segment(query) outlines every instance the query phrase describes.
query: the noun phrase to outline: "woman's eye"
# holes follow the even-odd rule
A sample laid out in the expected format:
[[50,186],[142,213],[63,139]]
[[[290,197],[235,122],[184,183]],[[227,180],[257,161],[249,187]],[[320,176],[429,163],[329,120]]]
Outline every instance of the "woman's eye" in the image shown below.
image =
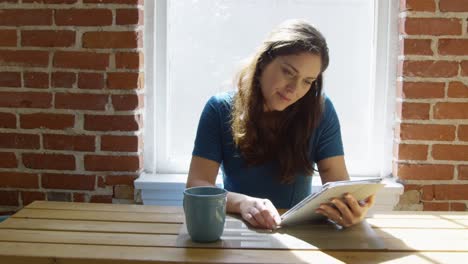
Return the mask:
[[312,82],[310,81],[304,81],[305,84],[309,86],[313,85],[312,84]]
[[288,76],[293,76],[293,73],[287,69],[283,68],[283,72]]

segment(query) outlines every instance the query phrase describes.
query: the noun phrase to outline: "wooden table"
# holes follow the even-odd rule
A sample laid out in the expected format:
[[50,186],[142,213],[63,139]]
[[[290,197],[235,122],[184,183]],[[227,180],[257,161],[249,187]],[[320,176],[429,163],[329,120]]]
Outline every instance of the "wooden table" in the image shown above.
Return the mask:
[[[263,244],[256,249],[255,243],[245,243],[237,248],[223,248],[223,241],[199,247],[195,244],[188,245],[180,244],[184,217],[182,209],[178,207],[165,207],[134,205],[91,204],[36,201],[0,224],[0,263],[7,263],[154,263],[343,263],[468,263],[468,214],[464,212],[394,212],[375,215],[366,219],[361,227],[340,229],[330,223],[302,226],[271,233],[244,228],[241,233],[246,236],[238,238],[228,238],[230,230],[225,230],[224,239],[250,239],[257,234],[270,239],[276,238],[277,245],[284,248],[269,248]],[[286,236],[302,243],[289,248],[281,243]]]

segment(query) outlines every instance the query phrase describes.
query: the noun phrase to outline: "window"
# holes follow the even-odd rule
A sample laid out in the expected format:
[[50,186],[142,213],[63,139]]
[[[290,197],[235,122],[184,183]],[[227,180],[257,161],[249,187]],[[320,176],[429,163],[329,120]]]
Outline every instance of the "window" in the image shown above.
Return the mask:
[[160,174],[187,174],[198,121],[202,108],[211,95],[221,91],[234,89],[233,78],[242,60],[252,54],[271,29],[286,19],[293,18],[304,18],[314,25],[327,37],[330,53],[330,65],[325,74],[324,91],[332,100],[340,118],[346,161],[350,176],[385,176],[391,173],[393,108],[395,98],[396,58],[390,57],[396,54],[396,21],[396,7],[398,1],[367,0],[205,0],[182,1],[160,0],[145,1],[146,89],[147,98],[145,120],[145,172]]

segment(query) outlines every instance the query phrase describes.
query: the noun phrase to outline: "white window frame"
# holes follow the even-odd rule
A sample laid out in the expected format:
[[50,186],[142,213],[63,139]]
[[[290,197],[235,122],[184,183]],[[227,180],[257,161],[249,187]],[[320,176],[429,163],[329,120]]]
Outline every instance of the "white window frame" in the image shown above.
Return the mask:
[[[162,178],[172,173],[165,171],[160,171],[158,164],[162,160],[159,153],[165,153],[166,149],[164,142],[166,135],[167,108],[165,99],[167,94],[166,86],[166,61],[166,41],[154,41],[154,39],[165,40],[167,35],[167,0],[158,0],[156,1],[145,1],[145,59],[145,87],[145,95],[144,146],[144,173]],[[374,47],[372,83],[377,88],[372,91],[376,93],[374,104],[375,113],[380,113],[372,119],[379,122],[373,122],[373,136],[371,145],[375,148],[373,153],[382,153],[379,163],[381,164],[379,175],[372,175],[383,177],[391,175],[393,138],[394,112],[396,85],[396,66],[398,50],[398,33],[397,29],[398,7],[398,1],[386,0],[375,0],[375,25],[374,40],[378,42]],[[353,177],[361,177],[370,175],[349,175]],[[185,175],[178,175],[177,179],[184,179]],[[383,105],[386,107],[385,111],[379,110]]]

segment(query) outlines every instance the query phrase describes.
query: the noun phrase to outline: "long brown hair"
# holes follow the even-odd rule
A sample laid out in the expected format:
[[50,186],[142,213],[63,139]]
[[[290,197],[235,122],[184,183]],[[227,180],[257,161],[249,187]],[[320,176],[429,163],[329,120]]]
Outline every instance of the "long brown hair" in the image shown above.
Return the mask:
[[[279,165],[279,177],[283,183],[290,183],[294,181],[296,173],[302,172],[312,176],[314,167],[309,158],[309,141],[315,129],[318,125],[323,109],[322,90],[323,78],[322,74],[328,66],[329,60],[328,49],[325,39],[321,33],[305,21],[299,20],[290,20],[283,23],[269,34],[268,38],[262,44],[248,64],[241,69],[237,77],[238,92],[235,97],[231,119],[231,124],[234,142],[249,166],[256,165],[271,161],[277,161]],[[281,112],[266,113],[263,108],[264,100],[261,90],[259,79],[263,69],[277,57],[302,53],[309,52],[321,56],[321,71],[309,90],[302,98]]]

